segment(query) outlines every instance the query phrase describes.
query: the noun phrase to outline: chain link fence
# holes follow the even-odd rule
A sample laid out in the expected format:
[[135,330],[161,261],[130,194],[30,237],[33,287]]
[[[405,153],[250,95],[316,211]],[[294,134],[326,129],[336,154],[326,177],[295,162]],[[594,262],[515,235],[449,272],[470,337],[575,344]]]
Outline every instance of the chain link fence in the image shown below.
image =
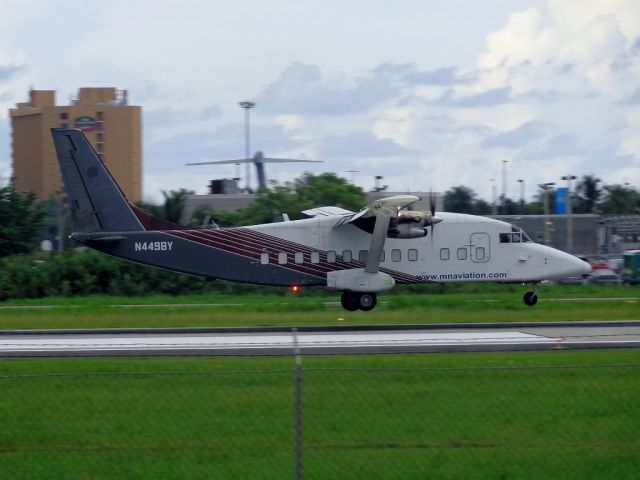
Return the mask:
[[[306,358],[297,364],[286,358],[147,359],[40,361],[5,361],[0,364],[0,479],[9,479],[383,479],[638,479],[640,473],[640,357],[630,352],[606,362],[589,362],[589,352],[556,353],[492,355],[492,362],[478,361],[482,355],[425,355]],[[435,356],[437,366],[427,366]]]

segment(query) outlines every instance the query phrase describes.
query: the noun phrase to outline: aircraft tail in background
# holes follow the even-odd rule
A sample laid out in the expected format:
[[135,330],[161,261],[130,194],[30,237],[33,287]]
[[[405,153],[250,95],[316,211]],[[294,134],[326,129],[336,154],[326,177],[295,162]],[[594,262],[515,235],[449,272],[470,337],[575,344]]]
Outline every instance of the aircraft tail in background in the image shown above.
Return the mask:
[[122,191],[82,132],[77,129],[55,128],[51,130],[72,216],[75,232],[121,232],[145,230],[130,206]]

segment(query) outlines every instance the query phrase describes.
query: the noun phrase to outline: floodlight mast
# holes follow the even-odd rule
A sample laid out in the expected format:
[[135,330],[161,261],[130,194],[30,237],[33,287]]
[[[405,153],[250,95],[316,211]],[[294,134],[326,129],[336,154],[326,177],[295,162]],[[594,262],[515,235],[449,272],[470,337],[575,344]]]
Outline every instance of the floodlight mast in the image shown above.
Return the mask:
[[[245,110],[245,158],[250,158],[250,109],[255,107],[257,103],[250,101],[239,101],[239,106]],[[250,193],[250,166],[247,161],[245,168],[245,189],[246,193]]]

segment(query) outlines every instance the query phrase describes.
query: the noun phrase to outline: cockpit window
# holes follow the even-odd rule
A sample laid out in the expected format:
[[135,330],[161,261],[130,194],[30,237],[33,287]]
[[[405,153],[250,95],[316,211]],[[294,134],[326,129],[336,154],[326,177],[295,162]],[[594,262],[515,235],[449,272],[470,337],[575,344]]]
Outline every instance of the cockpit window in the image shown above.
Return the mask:
[[500,233],[499,236],[500,243],[519,243],[524,242],[526,243],[533,242],[529,236],[522,230],[518,227],[511,225],[511,233]]

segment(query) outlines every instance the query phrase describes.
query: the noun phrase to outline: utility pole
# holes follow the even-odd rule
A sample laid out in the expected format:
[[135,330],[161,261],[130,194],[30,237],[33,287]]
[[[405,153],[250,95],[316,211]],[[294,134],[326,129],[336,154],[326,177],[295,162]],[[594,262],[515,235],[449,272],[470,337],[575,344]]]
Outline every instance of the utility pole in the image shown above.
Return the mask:
[[550,188],[556,184],[553,182],[549,182],[540,185],[544,192],[543,204],[544,208],[544,244],[548,246],[551,242],[551,238],[549,224],[549,192]]
[[506,214],[506,209],[507,187],[507,166],[508,160],[504,159],[502,162],[502,199],[501,204],[502,210],[502,214]]
[[[250,110],[256,106],[256,103],[251,101],[239,101],[239,106],[245,110],[245,159],[249,159],[251,154],[250,151]],[[250,162],[247,161],[245,165],[246,165],[245,174],[245,189],[246,193],[250,193]]]
[[494,177],[489,180],[491,181],[492,201],[492,215],[497,215],[497,188]]
[[566,248],[568,253],[573,253],[573,233],[572,210],[572,180],[578,178],[574,175],[566,175],[561,178],[567,182],[567,246]]
[[525,199],[524,201],[525,193],[525,180],[523,179],[518,179],[517,181],[520,185],[520,213],[524,215],[524,209]]

